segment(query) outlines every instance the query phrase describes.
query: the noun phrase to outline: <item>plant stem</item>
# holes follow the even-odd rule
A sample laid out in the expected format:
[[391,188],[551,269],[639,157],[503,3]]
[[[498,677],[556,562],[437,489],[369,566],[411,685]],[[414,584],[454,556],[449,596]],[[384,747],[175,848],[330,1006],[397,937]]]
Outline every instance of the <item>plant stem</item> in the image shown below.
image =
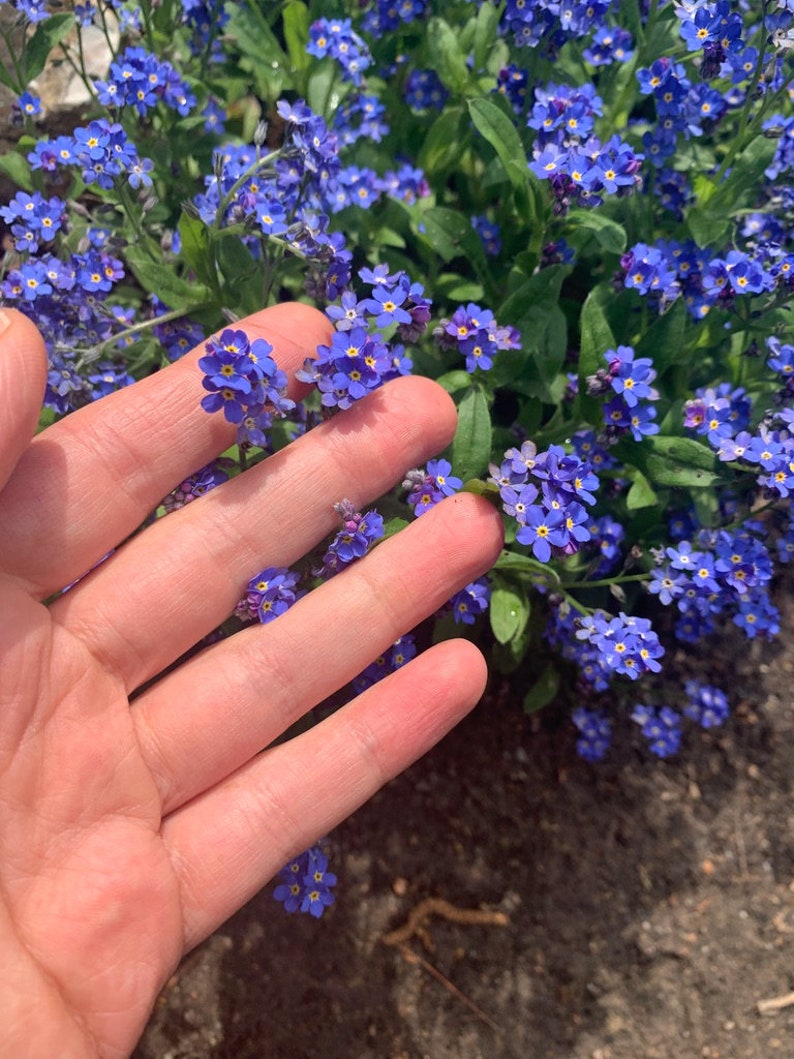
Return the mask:
[[196,305],[188,307],[172,310],[156,317],[131,326],[113,335],[86,351],[79,359],[77,363],[77,369],[81,370],[84,366],[91,364],[101,357],[105,349],[131,336],[148,330],[158,325],[182,318],[202,306]]
[[562,582],[557,586],[560,590],[573,589],[582,589],[611,586],[615,584],[622,584],[636,582],[643,582],[649,580],[649,573],[642,573],[644,574],[628,575],[623,577],[611,578],[607,578],[599,580],[566,582]]

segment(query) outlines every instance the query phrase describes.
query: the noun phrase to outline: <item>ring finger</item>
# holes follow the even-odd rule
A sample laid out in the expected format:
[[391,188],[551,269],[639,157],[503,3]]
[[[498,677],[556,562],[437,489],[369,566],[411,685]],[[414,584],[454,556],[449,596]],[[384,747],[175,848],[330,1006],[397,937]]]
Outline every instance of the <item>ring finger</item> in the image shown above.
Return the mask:
[[142,752],[160,787],[165,814],[232,773],[281,734],[305,712],[351,680],[400,636],[441,607],[455,592],[490,568],[498,554],[502,539],[501,519],[493,507],[482,499],[466,494],[449,498],[400,533],[379,545],[370,555],[310,593],[273,622],[246,630],[207,650],[166,677],[135,701],[133,715]]

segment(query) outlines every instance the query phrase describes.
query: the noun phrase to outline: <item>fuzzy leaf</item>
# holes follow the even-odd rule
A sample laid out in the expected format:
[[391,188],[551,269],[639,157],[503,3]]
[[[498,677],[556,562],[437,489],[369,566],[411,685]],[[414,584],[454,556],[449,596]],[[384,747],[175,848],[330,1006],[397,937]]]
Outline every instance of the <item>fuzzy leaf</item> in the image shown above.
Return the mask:
[[498,643],[505,644],[517,638],[522,634],[530,615],[530,607],[528,599],[524,590],[500,580],[492,588],[489,607],[490,624]]
[[532,714],[552,702],[558,692],[560,684],[559,674],[553,663],[549,663],[544,669],[539,678],[525,696],[523,702],[523,709],[526,714]]
[[460,47],[457,35],[446,21],[438,17],[431,17],[427,24],[426,33],[426,41],[431,65],[445,86],[454,93],[463,94],[471,80],[467,64],[467,57]]
[[460,478],[465,481],[483,474],[487,468],[491,453],[491,439],[492,435],[490,415],[486,399],[480,388],[472,388],[464,396],[458,407],[458,422],[455,436],[452,443],[450,460]]
[[173,267],[153,260],[144,248],[133,244],[127,247],[124,252],[125,259],[136,278],[146,291],[156,294],[169,309],[184,309],[186,313],[212,301],[210,291],[203,284],[183,279],[175,274]]
[[75,25],[74,15],[70,13],[53,14],[53,16],[39,23],[25,50],[26,62],[26,73],[28,81],[34,80],[41,73],[52,50],[65,38]]
[[630,488],[626,497],[627,510],[632,511],[653,506],[658,503],[658,498],[656,494],[648,481],[640,471],[636,471],[634,475],[634,480]]

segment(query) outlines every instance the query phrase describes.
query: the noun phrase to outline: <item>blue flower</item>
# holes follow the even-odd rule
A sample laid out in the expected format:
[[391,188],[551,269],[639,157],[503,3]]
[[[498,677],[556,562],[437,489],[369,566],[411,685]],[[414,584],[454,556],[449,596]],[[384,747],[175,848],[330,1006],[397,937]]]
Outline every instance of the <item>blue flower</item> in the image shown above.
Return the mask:
[[653,708],[642,705],[636,705],[633,710],[631,716],[634,721],[640,725],[643,736],[648,740],[650,751],[659,757],[666,758],[677,752],[680,746],[681,738],[680,715],[667,706]]
[[562,510],[545,511],[541,506],[533,505],[525,513],[525,522],[519,528],[515,538],[520,544],[531,546],[533,554],[540,562],[548,562],[552,554],[552,546],[562,548],[566,545],[565,519]]
[[657,660],[665,653],[648,620],[630,616],[622,612],[615,618],[600,610],[592,615],[581,619],[576,634],[577,639],[588,641],[596,650],[606,668],[616,673],[626,675],[634,680],[647,671],[658,672],[661,667]]
[[611,743],[611,723],[608,717],[600,710],[591,710],[582,706],[576,708],[571,715],[572,721],[581,734],[576,742],[576,750],[578,755],[587,761],[594,762],[602,760]]
[[336,875],[328,870],[328,858],[320,845],[314,845],[284,866],[278,874],[280,881],[273,891],[274,899],[284,904],[285,911],[291,914],[297,912],[308,913],[318,919],[327,907],[333,904],[335,899],[331,891],[338,881]]
[[320,564],[311,572],[316,576],[329,578],[351,563],[364,556],[372,545],[384,536],[383,518],[374,510],[364,513],[358,512],[350,501],[346,499],[333,506],[340,518],[342,526],[329,545]]
[[479,578],[478,580],[467,585],[450,599],[444,609],[451,610],[455,623],[473,624],[477,616],[487,609],[490,598],[490,585],[487,578]]
[[723,691],[715,687],[690,679],[685,682],[685,690],[688,698],[688,702],[684,709],[684,714],[706,729],[722,725],[728,717],[730,709],[727,697]]

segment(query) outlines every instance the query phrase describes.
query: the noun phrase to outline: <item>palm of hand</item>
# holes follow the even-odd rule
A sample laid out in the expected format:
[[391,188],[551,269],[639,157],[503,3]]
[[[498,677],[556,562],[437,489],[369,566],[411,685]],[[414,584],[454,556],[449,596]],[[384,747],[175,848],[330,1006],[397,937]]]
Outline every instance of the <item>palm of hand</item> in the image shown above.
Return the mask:
[[[4,955],[0,1005],[5,1036],[0,1055],[76,1059],[125,1056],[133,1048],[157,994],[182,954],[219,925],[288,859],[314,841],[439,738],[479,698],[484,678],[482,658],[466,640],[440,644],[298,739],[259,752],[317,702],[349,680],[388,645],[492,564],[501,543],[501,527],[495,511],[472,496],[449,500],[267,626],[250,629],[206,651],[147,686],[230,612],[248,576],[264,564],[290,565],[333,528],[332,504],[346,494],[362,505],[447,444],[455,422],[447,398],[426,380],[400,380],[309,435],[260,466],[131,539],[110,559],[48,608],[41,602],[127,537],[170,488],[229,444],[230,428],[200,411],[195,356],[75,414],[28,445],[43,384],[43,357],[38,338],[29,322],[16,315],[0,340],[0,418],[9,436],[0,442],[0,523],[6,545],[0,568],[0,940]],[[301,306],[284,306],[242,322],[249,332],[267,335],[288,373],[325,337],[322,319]]]
[[[26,1054],[31,1039],[37,1042],[37,1054],[83,1057],[101,1048],[104,1055],[125,1055],[135,1041],[168,968],[174,966],[183,949],[180,886],[161,834],[161,798],[138,745],[125,692],[118,679],[99,668],[81,643],[64,630],[54,628],[47,609],[10,585],[3,594],[3,639],[15,641],[4,650],[5,694],[16,703],[13,729],[2,727],[0,798],[3,808],[0,856],[5,918],[13,923],[13,933],[4,946],[5,969],[32,1013],[34,1025],[21,1022],[6,1054]],[[35,680],[31,673],[31,648],[37,665]]]

